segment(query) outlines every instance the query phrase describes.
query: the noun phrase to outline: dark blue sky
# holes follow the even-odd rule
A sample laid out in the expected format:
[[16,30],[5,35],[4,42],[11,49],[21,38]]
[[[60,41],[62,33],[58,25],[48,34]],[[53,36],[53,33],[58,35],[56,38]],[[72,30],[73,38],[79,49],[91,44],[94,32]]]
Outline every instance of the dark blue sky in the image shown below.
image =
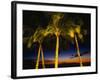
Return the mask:
[[[34,33],[31,32],[35,32],[36,29],[40,24],[43,28],[47,28],[46,27],[48,24],[50,20],[50,18],[53,12],[48,12],[32,11],[23,11],[23,31],[24,35],[23,33],[23,38],[26,37],[28,37]],[[91,44],[90,46],[91,40],[90,42],[91,35],[90,37],[91,32],[90,34],[91,30],[90,32],[91,28],[90,21],[90,14],[74,13],[64,13],[64,19],[62,20],[63,24],[67,21],[66,20],[70,19],[76,23],[77,24],[79,23],[78,20],[82,20],[83,21],[83,25],[82,27],[81,25],[82,29],[86,29],[87,30],[87,34],[84,38],[84,41],[83,42],[79,41],[78,40],[81,54],[85,52],[92,53],[90,52],[91,46],[90,48]],[[70,40],[64,39],[60,37],[59,53],[59,57],[60,59],[63,58],[69,58],[74,55],[76,54],[76,47],[75,42],[73,45]],[[51,38],[47,37],[42,44],[43,52],[44,50],[44,55],[45,59],[54,59],[55,53],[56,42],[56,38],[55,36],[51,36]],[[31,48],[29,48],[31,49],[27,48],[27,44],[25,43],[23,43],[23,59],[36,59],[37,57],[38,49],[39,45],[37,42],[35,45],[35,42]]]
[[[69,49],[65,50],[64,50],[61,48],[60,47],[59,54],[59,59],[65,59],[70,58],[74,56],[75,56],[75,55],[77,52],[75,45],[76,44],[70,44]],[[37,58],[38,48],[39,47],[34,46],[32,50],[26,51],[24,53],[24,59],[28,59],[32,60]],[[55,56],[55,49],[47,50],[46,51],[43,47],[44,55],[45,59],[53,60]],[[85,45],[81,46],[83,44],[79,45],[80,47],[80,52],[81,54],[85,52],[86,52],[90,53],[90,49],[89,46]]]

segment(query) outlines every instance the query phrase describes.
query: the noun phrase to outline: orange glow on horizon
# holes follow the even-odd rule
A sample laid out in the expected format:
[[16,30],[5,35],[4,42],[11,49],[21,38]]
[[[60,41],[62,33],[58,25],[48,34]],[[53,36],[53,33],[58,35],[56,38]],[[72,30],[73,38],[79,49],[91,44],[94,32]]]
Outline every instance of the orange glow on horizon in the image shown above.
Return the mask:
[[[72,64],[76,63],[80,63],[79,58],[77,57],[75,58],[67,59],[63,60],[59,60],[58,63],[59,64],[61,64],[66,63],[64,64],[70,63],[74,63]],[[45,64],[54,64],[56,62],[53,60],[45,60]],[[82,58],[82,62],[84,63],[89,62],[91,62],[91,59],[89,58]],[[41,65],[41,60],[40,63]]]

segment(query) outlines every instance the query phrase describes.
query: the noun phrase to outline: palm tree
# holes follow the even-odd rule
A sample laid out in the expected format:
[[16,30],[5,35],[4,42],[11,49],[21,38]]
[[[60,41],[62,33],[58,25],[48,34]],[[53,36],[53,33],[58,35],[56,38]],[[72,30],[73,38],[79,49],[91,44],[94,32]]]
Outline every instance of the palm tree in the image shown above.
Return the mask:
[[83,39],[83,35],[81,33],[81,26],[79,25],[72,25],[74,24],[70,25],[69,28],[68,26],[66,31],[68,32],[66,34],[72,39],[74,39],[76,44],[77,54],[79,58],[81,68],[83,66],[82,59],[80,55],[80,51],[78,42],[78,38],[81,39]]
[[64,16],[62,14],[58,13],[54,14],[51,18],[50,23],[47,27],[48,28],[44,29],[40,27],[37,28],[35,32],[30,38],[28,43],[28,47],[32,47],[30,46],[34,43],[32,42],[38,42],[39,44],[38,54],[36,64],[36,69],[38,69],[39,64],[40,52],[42,54],[42,58],[43,68],[45,67],[44,64],[44,59],[42,47],[42,43],[44,38],[45,37],[49,35],[53,35],[53,33],[56,37],[56,44],[55,57],[55,68],[58,68],[58,60],[59,46],[59,37],[61,33],[61,30],[59,26],[59,23],[60,19]]
[[61,30],[59,26],[59,22],[61,18],[62,20],[63,14],[59,13],[55,13],[57,14],[53,14],[51,18],[50,24],[48,25],[46,30],[47,34],[53,35],[53,33],[56,37],[56,44],[55,57],[55,68],[58,68],[58,60],[59,46],[59,37],[61,34]]
[[38,42],[39,44],[38,54],[36,62],[36,69],[38,69],[39,65],[40,53],[42,57],[42,64],[43,68],[45,68],[44,57],[43,49],[42,48],[42,44],[43,40],[46,35],[45,29],[44,29],[40,27],[38,27],[35,32],[30,38],[28,42],[28,47],[30,48],[34,42]]

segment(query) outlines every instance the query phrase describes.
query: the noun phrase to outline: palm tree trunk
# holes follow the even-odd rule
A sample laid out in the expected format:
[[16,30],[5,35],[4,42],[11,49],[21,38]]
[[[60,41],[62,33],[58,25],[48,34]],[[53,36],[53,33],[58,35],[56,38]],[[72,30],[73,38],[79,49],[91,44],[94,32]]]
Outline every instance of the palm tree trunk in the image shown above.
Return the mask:
[[41,49],[42,59],[42,64],[43,68],[45,68],[44,57],[44,55],[43,50],[41,45]]
[[40,45],[38,50],[38,54],[36,64],[36,69],[38,69],[39,63],[40,53],[41,49],[41,45]]
[[75,39],[77,51],[77,55],[78,55],[80,62],[80,66],[82,67],[83,66],[82,61],[82,59],[80,55],[80,52],[78,43],[77,36],[75,34]]
[[56,46],[55,59],[55,68],[58,68],[58,57],[59,45],[59,36],[56,36]]

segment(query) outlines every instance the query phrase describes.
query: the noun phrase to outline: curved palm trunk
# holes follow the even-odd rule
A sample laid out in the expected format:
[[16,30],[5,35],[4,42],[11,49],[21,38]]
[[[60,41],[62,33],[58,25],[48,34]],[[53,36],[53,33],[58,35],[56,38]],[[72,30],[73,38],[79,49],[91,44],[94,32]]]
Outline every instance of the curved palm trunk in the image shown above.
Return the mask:
[[77,36],[75,34],[75,39],[77,51],[77,55],[78,55],[80,62],[80,66],[82,67],[83,66],[82,61],[82,59],[80,55],[80,52],[78,43]]
[[38,50],[38,54],[36,64],[36,69],[38,69],[39,65],[40,55],[41,53],[42,59],[42,64],[43,68],[45,68],[44,61],[44,55],[41,44],[40,45]]
[[42,59],[42,64],[43,68],[45,68],[44,57],[44,55],[42,47],[41,48]]
[[40,53],[41,49],[41,45],[40,45],[38,50],[38,54],[36,64],[36,69],[38,69],[39,63]]
[[58,68],[58,57],[59,45],[59,36],[56,36],[56,46],[55,59],[55,68]]

